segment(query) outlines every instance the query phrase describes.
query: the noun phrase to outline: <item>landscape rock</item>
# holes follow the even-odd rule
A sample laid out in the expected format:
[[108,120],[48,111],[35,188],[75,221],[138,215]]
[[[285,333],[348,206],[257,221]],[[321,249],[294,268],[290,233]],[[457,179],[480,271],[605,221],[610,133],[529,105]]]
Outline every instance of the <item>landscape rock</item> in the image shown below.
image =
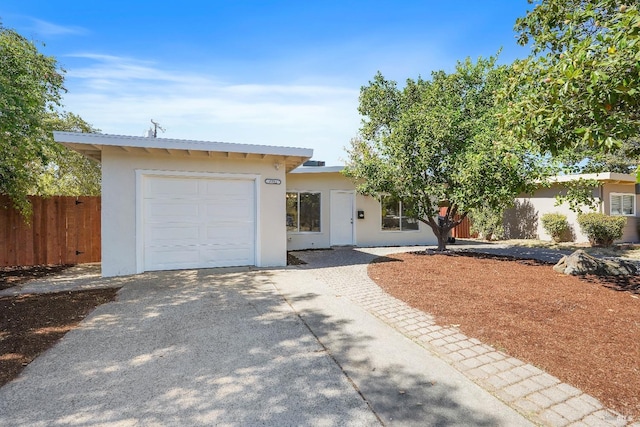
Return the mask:
[[557,272],[569,275],[581,275],[592,274],[602,276],[610,276],[633,275],[637,273],[636,267],[631,263],[621,260],[617,261],[600,259],[591,256],[582,250],[577,250],[572,254],[564,257],[552,268]]

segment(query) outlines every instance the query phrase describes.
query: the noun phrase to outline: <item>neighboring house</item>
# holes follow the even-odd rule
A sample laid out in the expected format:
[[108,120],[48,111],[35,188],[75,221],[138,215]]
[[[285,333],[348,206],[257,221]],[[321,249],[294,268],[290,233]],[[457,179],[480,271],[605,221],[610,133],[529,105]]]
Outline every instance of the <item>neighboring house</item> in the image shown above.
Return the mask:
[[[557,176],[551,179],[552,185],[548,188],[542,187],[530,195],[520,195],[516,200],[515,207],[505,212],[505,237],[514,239],[519,238],[536,238],[544,240],[552,240],[541,225],[540,219],[545,213],[557,212],[566,215],[573,232],[574,242],[588,242],[588,238],[581,232],[576,213],[570,210],[568,204],[556,205],[556,196],[560,194],[566,194],[566,183],[580,179],[596,180],[601,184],[593,189],[592,197],[599,202],[595,211],[610,215],[627,217],[627,223],[623,236],[618,242],[639,242],[639,237],[637,227],[638,203],[636,179],[634,175],[618,173],[596,173],[590,174]],[[583,212],[589,212],[588,208],[583,208]]]
[[354,184],[340,173],[341,168],[319,167],[296,168],[312,157],[313,149],[298,148],[67,132],[53,132],[56,141],[102,163],[102,275],[106,277],[134,274],[146,271],[254,265],[261,267],[286,265],[286,250],[324,248],[338,245],[376,246],[381,245],[431,245],[437,242],[429,227],[404,216],[401,202],[386,197],[381,201],[356,194]]

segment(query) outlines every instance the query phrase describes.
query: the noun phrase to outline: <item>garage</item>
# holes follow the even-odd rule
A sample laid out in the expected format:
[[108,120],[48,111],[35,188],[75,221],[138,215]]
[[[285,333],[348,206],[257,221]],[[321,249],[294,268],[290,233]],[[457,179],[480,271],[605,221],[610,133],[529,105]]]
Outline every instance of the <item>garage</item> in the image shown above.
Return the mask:
[[159,138],[149,135],[144,137],[90,133],[54,132],[55,141],[101,163],[102,174],[101,249],[102,277],[129,275],[152,271],[241,266],[274,267],[285,266],[287,258],[286,211],[286,175],[312,156],[314,150],[303,148]]
[[145,271],[255,265],[255,234],[256,219],[255,196],[255,180],[209,178],[182,176],[163,176],[145,175],[143,186],[143,205],[141,214],[143,223],[143,259]]

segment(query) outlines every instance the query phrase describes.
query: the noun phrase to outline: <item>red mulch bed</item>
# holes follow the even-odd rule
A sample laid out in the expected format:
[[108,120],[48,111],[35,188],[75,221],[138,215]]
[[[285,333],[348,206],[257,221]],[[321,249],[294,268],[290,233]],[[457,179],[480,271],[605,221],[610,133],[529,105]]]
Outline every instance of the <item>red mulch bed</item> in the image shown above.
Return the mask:
[[34,279],[57,274],[71,267],[71,265],[39,265],[35,266],[26,266],[4,267],[0,267],[0,290],[9,288]]
[[623,280],[606,280],[592,276],[581,278],[556,273],[548,264],[481,255],[460,253],[428,255],[414,253],[392,255],[369,265],[369,276],[387,292],[415,308],[434,315],[439,325],[457,325],[462,332],[539,368],[599,399],[604,405],[627,416],[640,419],[640,277]]
[[114,300],[118,289],[103,289],[43,294],[28,294],[16,296],[6,296],[0,297],[0,387],[17,376],[23,369],[27,365],[40,354],[52,346],[69,331],[74,328],[98,305]]

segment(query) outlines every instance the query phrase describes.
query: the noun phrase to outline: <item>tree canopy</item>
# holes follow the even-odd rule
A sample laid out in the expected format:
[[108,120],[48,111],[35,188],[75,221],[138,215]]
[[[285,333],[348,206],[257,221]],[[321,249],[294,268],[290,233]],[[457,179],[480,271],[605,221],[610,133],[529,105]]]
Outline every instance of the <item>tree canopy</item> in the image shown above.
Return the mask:
[[[51,131],[44,147],[47,163],[43,163],[34,167],[34,172],[37,176],[37,186],[34,190],[34,194],[45,196],[57,195],[72,196],[96,196],[101,194],[101,170],[100,163],[62,145],[53,141]],[[52,131],[62,131],[94,133],[99,131],[79,116],[69,112],[49,114],[46,120],[46,127]]]
[[55,59],[39,53],[35,45],[14,31],[0,26],[0,192],[9,196],[16,207],[24,213],[29,210],[28,194],[36,184],[36,176],[30,167],[34,163],[46,163],[47,159],[44,147],[48,138],[48,129],[46,125],[47,115],[60,105],[61,93],[63,89],[63,77]]
[[517,137],[528,140],[532,147],[544,153],[557,154],[566,149],[585,148],[605,152],[620,146],[628,139],[637,137],[640,132],[640,17],[637,1],[603,0],[527,0],[536,6],[516,22],[519,44],[532,46],[532,53],[527,59],[515,61],[514,70],[504,91],[505,99],[511,102],[503,117],[503,124],[514,131]]
[[[391,195],[402,201],[409,215],[429,225],[438,239],[438,249],[444,251],[448,232],[464,218],[471,209],[484,207],[494,209],[502,208],[512,203],[517,194],[528,188],[540,171],[536,156],[530,156],[519,142],[500,132],[496,113],[503,112],[505,105],[498,102],[496,93],[509,75],[509,67],[496,67],[496,58],[481,59],[474,63],[468,59],[457,64],[454,73],[439,71],[432,73],[430,80],[407,80],[404,88],[399,88],[396,82],[387,80],[379,72],[367,86],[361,88],[359,110],[364,117],[359,137],[353,139],[348,153],[349,157],[345,173],[356,180],[360,192],[374,196]],[[435,218],[441,206],[448,206],[446,215],[437,222]]]
[[54,142],[52,135],[53,130],[92,132],[97,131],[75,114],[60,112],[64,78],[56,60],[39,52],[36,44],[26,39],[11,29],[3,28],[0,23],[0,194],[8,195],[12,204],[26,216],[30,213],[29,195],[59,195],[99,194],[100,170],[99,165]]

